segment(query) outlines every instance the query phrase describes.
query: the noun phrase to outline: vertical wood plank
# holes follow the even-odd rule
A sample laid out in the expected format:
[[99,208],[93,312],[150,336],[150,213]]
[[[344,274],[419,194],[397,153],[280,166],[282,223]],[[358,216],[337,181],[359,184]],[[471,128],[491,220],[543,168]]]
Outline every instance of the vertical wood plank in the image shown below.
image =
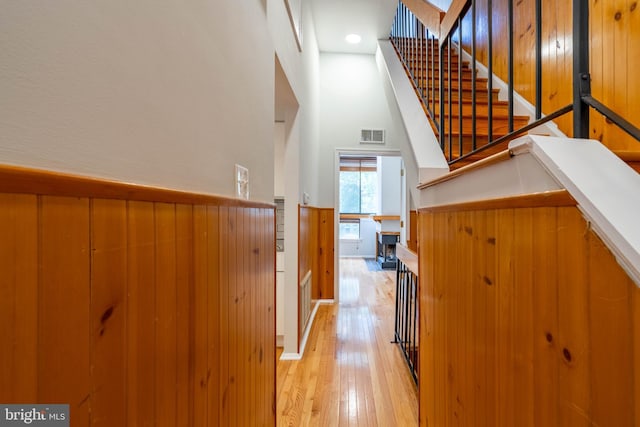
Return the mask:
[[90,303],[91,327],[91,384],[93,392],[91,399],[91,425],[104,426],[125,425],[126,413],[126,379],[125,375],[126,337],[125,331],[127,308],[126,302],[127,282],[127,206],[125,201],[115,200],[94,199],[91,203],[91,299]]
[[514,398],[515,402],[514,415],[514,425],[534,427],[533,420],[534,416],[533,403],[534,376],[533,371],[534,356],[533,345],[533,316],[534,308],[532,304],[533,298],[533,253],[532,248],[533,232],[533,213],[531,208],[521,208],[514,211],[514,312],[514,391],[518,391]]
[[223,424],[222,411],[224,396],[220,394],[223,376],[221,370],[221,360],[228,356],[229,349],[221,340],[221,333],[229,333],[229,325],[227,317],[222,315],[227,309],[229,303],[221,298],[221,294],[228,291],[228,281],[227,266],[222,256],[226,251],[219,249],[225,247],[220,238],[221,230],[229,224],[220,219],[223,209],[216,206],[207,206],[207,232],[208,236],[207,245],[207,310],[208,334],[207,338],[208,346],[208,425],[212,427]]
[[320,260],[321,282],[319,299],[334,299],[334,258],[335,254],[334,245],[334,209],[322,209],[320,213]]
[[156,359],[156,387],[155,391],[156,405],[156,422],[158,426],[172,426],[176,424],[176,408],[177,396],[176,392],[177,366],[176,341],[177,343],[176,302],[177,293],[176,284],[176,217],[174,204],[155,203],[156,263],[156,323],[155,327],[156,333],[155,353]]
[[90,315],[89,311],[90,297],[90,216],[88,199],[43,196],[41,200],[40,221],[40,260],[38,344],[38,402],[61,402],[70,404],[70,416],[76,426],[89,425],[89,403],[91,395],[90,374]]
[[629,373],[634,371],[633,360],[631,297],[630,291],[636,287],[617,263],[602,241],[593,233],[589,232],[588,269],[590,300],[589,324],[590,338],[590,367],[589,378],[592,385],[591,401],[592,405],[591,422],[596,425],[606,425],[629,426],[634,425],[633,414],[633,378]]
[[233,277],[235,270],[235,209],[231,207],[220,207],[219,231],[220,239],[220,247],[225,249],[220,251],[220,300],[219,304],[220,310],[220,340],[221,359],[219,388],[220,386],[220,407],[218,416],[220,420],[227,420],[231,423],[235,422],[232,418],[233,385],[231,381],[233,376],[233,351],[235,343],[231,328],[235,319],[233,308],[234,289],[232,289]]
[[434,259],[435,255],[434,222],[434,214],[430,213],[416,215],[419,222],[417,239],[420,243],[419,262],[419,314],[420,318],[419,339],[419,387],[422,391],[419,395],[419,421],[421,427],[425,427],[435,425],[435,406],[436,402],[435,383],[436,372],[434,363],[435,355],[435,338],[434,334],[436,325],[434,324],[435,276]]
[[468,351],[470,362],[469,366],[471,386],[468,391],[470,394],[467,398],[473,401],[469,409],[469,421],[478,420],[479,425],[486,421],[486,408],[491,399],[487,394],[487,366],[489,361],[487,357],[488,343],[485,338],[488,328],[493,328],[493,324],[487,325],[487,288],[493,286],[494,278],[488,276],[486,269],[486,256],[490,249],[491,243],[487,242],[486,211],[473,212],[474,218],[472,228],[475,236],[471,243],[469,264],[472,272],[471,285],[473,289],[472,293],[469,322],[470,326],[470,337]]
[[563,401],[560,407],[560,425],[589,425],[591,406],[590,402],[591,386],[589,382],[590,348],[588,326],[589,299],[587,289],[583,284],[588,283],[586,260],[588,256],[586,242],[587,227],[578,210],[573,207],[558,209],[558,279],[559,287],[558,296],[559,328],[558,355],[562,360],[559,375],[559,395]]
[[533,252],[532,256],[536,261],[533,277],[534,289],[533,287],[534,323],[533,341],[534,349],[534,374],[536,379],[533,399],[534,425],[558,425],[558,377],[559,373],[558,326],[558,290],[557,265],[558,255],[557,233],[558,229],[556,208],[542,208],[537,210],[533,220]]
[[497,406],[493,403],[497,398],[497,371],[500,367],[497,362],[498,358],[498,332],[497,314],[498,298],[498,273],[496,269],[498,264],[497,260],[498,254],[497,247],[498,243],[497,238],[497,212],[494,210],[485,211],[486,241],[486,245],[483,252],[485,257],[484,263],[485,273],[484,281],[487,286],[485,289],[486,293],[485,300],[485,323],[486,327],[484,338],[486,343],[485,376],[486,397],[485,404],[485,424],[487,427],[496,425],[497,421]]
[[516,392],[513,373],[514,367],[515,324],[514,319],[514,249],[514,214],[513,209],[498,210],[496,217],[497,263],[497,293],[496,316],[497,325],[496,334],[498,338],[496,376],[497,397],[496,404],[496,426],[514,426],[515,394]]
[[155,216],[153,203],[129,201],[127,221],[128,255],[127,264],[128,268],[127,333],[127,414],[128,426],[155,426],[156,357],[149,357],[155,353],[155,340],[156,336],[155,323],[156,312],[155,263]]
[[38,309],[38,196],[28,195],[0,194],[0,272],[0,336],[5,343],[0,354],[0,402],[7,404],[14,403],[37,402]]
[[208,352],[209,348],[209,333],[208,316],[210,311],[212,316],[217,313],[217,306],[210,305],[209,296],[208,278],[209,268],[215,268],[218,260],[214,259],[214,263],[210,262],[208,251],[209,239],[217,239],[217,228],[214,237],[210,233],[208,222],[207,206],[202,205],[193,206],[194,230],[194,244],[193,249],[194,261],[194,273],[193,324],[194,378],[193,415],[194,426],[207,426],[211,425],[208,420],[209,411],[217,411],[217,401],[214,407],[208,400],[208,390],[217,390],[218,385],[209,381],[211,372],[209,366]]
[[194,245],[193,210],[193,205],[176,205],[176,242],[177,326],[177,382],[177,391],[176,418],[179,425],[194,426],[193,411],[195,363],[195,351],[193,343],[195,330],[194,325],[194,261],[193,249]]
[[[268,299],[267,316],[268,321],[266,331],[264,335],[265,349],[264,353],[267,366],[267,379],[266,383],[267,393],[271,393],[271,398],[268,403],[268,426],[276,426],[276,343],[275,339],[276,331],[276,314],[275,310],[276,292],[276,267],[275,252],[276,234],[275,209],[265,209],[264,215],[267,231],[265,241],[265,247],[263,253],[266,254],[264,265],[259,268],[264,272],[265,290],[265,294]],[[333,255],[331,255],[331,260],[333,260]],[[333,254],[333,248],[330,252]]]

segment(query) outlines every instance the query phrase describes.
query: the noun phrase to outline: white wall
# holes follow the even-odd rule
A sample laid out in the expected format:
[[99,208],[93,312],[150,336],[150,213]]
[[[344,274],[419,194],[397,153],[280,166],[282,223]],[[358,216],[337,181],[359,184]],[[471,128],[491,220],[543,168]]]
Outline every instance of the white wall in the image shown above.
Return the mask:
[[234,195],[234,164],[238,162],[249,169],[251,199],[269,201],[273,198],[273,163],[263,160],[273,158],[274,76],[274,48],[262,2],[256,0],[243,2],[195,0],[187,2],[137,0],[54,1],[22,0],[2,2],[0,21],[0,157],[3,163],[14,164],[197,192]]
[[378,214],[382,215],[401,215],[401,167],[402,159],[399,157],[382,156],[378,158],[379,206]]
[[[398,151],[409,145],[401,121],[393,121],[389,108],[382,79],[378,70],[375,55],[320,53],[320,141],[322,148],[317,161],[320,173],[319,194],[319,206],[334,206],[335,194],[335,158],[337,149],[352,150],[384,151],[389,150]],[[362,128],[382,128],[386,130],[386,144],[359,145],[360,132]]]
[[364,218],[360,220],[360,240],[339,240],[339,252],[341,257],[358,257],[375,258],[375,252],[376,222],[368,218]]

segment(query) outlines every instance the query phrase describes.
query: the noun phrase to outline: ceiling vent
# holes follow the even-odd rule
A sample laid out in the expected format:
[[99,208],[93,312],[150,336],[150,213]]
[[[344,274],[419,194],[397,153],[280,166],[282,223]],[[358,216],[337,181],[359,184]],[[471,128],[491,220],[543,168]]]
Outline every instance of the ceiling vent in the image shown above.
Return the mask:
[[361,131],[360,144],[385,144],[385,131],[378,129],[362,129]]

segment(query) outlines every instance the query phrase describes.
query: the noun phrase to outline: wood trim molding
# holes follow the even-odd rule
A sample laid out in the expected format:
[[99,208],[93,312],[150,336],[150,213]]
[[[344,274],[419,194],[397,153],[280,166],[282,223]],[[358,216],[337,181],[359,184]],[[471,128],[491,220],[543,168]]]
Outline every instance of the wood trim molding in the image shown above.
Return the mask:
[[449,7],[445,16],[442,20],[440,28],[439,40],[441,46],[444,42],[444,40],[449,34],[456,23],[459,15],[467,8],[469,7],[468,0],[453,0],[452,4]]
[[418,275],[418,255],[407,247],[401,244],[396,244],[396,257],[406,265],[408,269]]
[[372,217],[374,221],[379,222],[389,220],[398,220],[398,222],[401,218],[400,215],[375,215]]
[[270,203],[244,200],[221,196],[196,193],[122,182],[98,178],[6,165],[0,165],[0,192],[75,197],[89,197],[109,199],[191,204],[199,204],[225,206],[265,208],[275,208],[274,204]]
[[418,212],[425,213],[453,212],[464,211],[477,211],[497,209],[531,208],[542,207],[577,206],[576,200],[571,196],[567,190],[556,190],[545,192],[493,199],[474,201],[436,206],[420,208]]
[[419,185],[417,188],[420,190],[437,185],[455,178],[471,171],[499,163],[508,160],[512,157],[510,150],[505,150],[488,157],[455,170],[443,176]]
[[422,23],[433,33],[438,37],[440,33],[440,26],[442,21],[446,14],[447,13],[427,1],[421,0],[403,0],[403,2]]

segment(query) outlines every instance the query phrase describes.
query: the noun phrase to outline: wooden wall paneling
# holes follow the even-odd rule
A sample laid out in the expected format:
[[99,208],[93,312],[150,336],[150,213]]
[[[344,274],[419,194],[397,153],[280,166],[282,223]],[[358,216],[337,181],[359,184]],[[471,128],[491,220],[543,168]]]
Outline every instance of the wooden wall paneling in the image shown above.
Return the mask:
[[334,208],[327,208],[320,211],[320,265],[321,277],[320,298],[325,299],[334,299],[334,283],[335,279],[334,268],[334,259],[335,255],[334,240]]
[[489,343],[485,335],[489,328],[493,328],[495,324],[487,324],[487,291],[489,286],[493,286],[495,278],[489,278],[486,269],[486,260],[491,247],[487,235],[487,213],[483,211],[473,212],[472,232],[473,236],[469,249],[470,279],[470,304],[468,308],[470,329],[468,347],[465,352],[469,358],[469,369],[470,387],[467,391],[467,398],[469,402],[468,419],[472,424],[474,420],[487,420],[486,409],[492,398],[487,393],[487,365],[493,361],[487,358]]
[[496,321],[497,328],[496,332],[498,339],[496,373],[496,398],[499,403],[496,415],[496,426],[514,426],[516,389],[514,381],[514,371],[513,367],[515,347],[514,291],[515,283],[513,260],[515,254],[514,213],[513,209],[498,210],[496,217],[496,233],[497,249],[496,258],[497,288]]
[[[638,127],[640,127],[640,120],[635,112],[640,111],[640,98],[634,95],[640,93],[640,82],[637,76],[637,70],[640,69],[640,55],[638,55],[638,45],[640,38],[640,12],[635,1],[624,5],[627,11],[627,24],[626,28],[628,37],[628,41],[626,45],[627,53],[621,52],[621,56],[625,56],[627,60],[626,64],[627,68],[627,81],[625,86],[627,93],[627,105],[625,111],[626,119]],[[631,151],[640,151],[640,144],[632,138],[625,135],[625,139],[626,143],[624,149]]]
[[[613,79],[611,82],[614,88],[614,97],[609,100],[609,105],[612,110],[623,113],[627,112],[629,117],[635,116],[628,108],[628,97],[629,93],[627,84],[629,80],[627,65],[629,60],[627,56],[627,45],[629,41],[630,34],[629,27],[629,1],[619,0],[609,2],[616,6],[614,13],[607,18],[611,20],[613,27],[613,49],[608,49],[613,51],[613,62],[614,70]],[[610,143],[615,144],[616,148],[623,149],[627,145],[624,140],[628,140],[626,133],[616,126],[611,126],[611,134],[608,140]],[[637,78],[637,68],[632,73],[632,78]],[[638,55],[637,44],[636,49],[632,56],[637,57]],[[637,141],[636,144],[640,145]]]
[[310,260],[310,268],[312,272],[311,293],[311,300],[319,299],[321,291],[321,277],[319,269],[320,247],[321,249],[320,234],[320,211],[316,208],[312,208],[310,211],[309,238],[308,243],[308,248]]
[[91,330],[91,382],[92,392],[90,404],[91,425],[104,426],[125,425],[126,411],[126,377],[125,377],[127,296],[127,205],[125,201],[100,199],[94,199],[91,203],[91,292],[90,302]]
[[193,253],[194,241],[193,205],[177,204],[176,209],[176,295],[177,364],[176,415],[178,424],[194,426],[193,411],[195,362],[194,343],[194,279],[194,257]]
[[559,375],[559,394],[562,400],[560,408],[560,425],[588,425],[588,415],[591,411],[590,399],[591,389],[588,376],[590,361],[589,349],[588,312],[589,300],[587,290],[584,284],[588,282],[586,261],[587,255],[585,242],[587,227],[578,210],[574,208],[558,208],[558,252],[559,256],[558,271],[558,309],[559,315],[558,356],[562,359]]
[[38,197],[33,195],[0,194],[0,272],[0,335],[5,342],[0,355],[0,402],[7,404],[37,401],[38,346]]
[[[208,426],[220,425],[223,408],[222,381],[222,361],[229,349],[223,346],[221,339],[223,333],[230,333],[228,319],[228,302],[223,303],[222,295],[224,291],[227,298],[229,294],[228,283],[228,265],[223,264],[223,254],[226,250],[222,243],[221,234],[223,223],[221,212],[223,208],[216,206],[208,205],[206,209],[207,222],[206,227],[207,236],[206,245],[207,278],[205,283],[207,299],[205,308],[206,312],[204,319],[207,323],[207,372]],[[223,226],[228,227],[228,221]]]
[[229,420],[230,425],[239,425],[238,400],[238,360],[240,357],[238,350],[240,343],[240,338],[238,321],[239,315],[238,297],[239,293],[239,278],[238,276],[240,260],[238,259],[242,244],[239,233],[238,212],[239,208],[231,207],[229,210],[229,233],[227,241],[221,245],[222,248],[226,247],[229,253],[228,274],[228,285],[229,290],[228,301],[221,301],[221,304],[229,304],[228,324],[224,326],[229,330],[228,334],[229,338],[228,344],[224,347],[228,353],[228,369],[227,376],[222,378],[222,382],[227,383],[227,388],[223,397],[223,410],[221,414],[221,420]]
[[534,371],[535,379],[533,399],[533,423],[537,426],[559,424],[558,390],[560,354],[558,328],[558,288],[559,284],[557,276],[559,254],[557,240],[557,208],[539,208],[533,218],[532,259],[537,260],[533,274],[533,287],[532,303],[535,308],[533,315],[534,327],[533,335],[534,365]]
[[412,209],[409,213],[409,238],[407,241],[407,247],[411,250],[416,253],[418,252],[418,212]]
[[588,269],[590,300],[587,326],[590,333],[590,368],[589,377],[592,385],[591,400],[592,404],[590,422],[595,425],[635,426],[633,406],[634,394],[633,375],[634,369],[633,350],[631,293],[636,288],[634,284],[620,267],[602,241],[591,231],[588,240]]
[[89,410],[91,395],[90,372],[90,314],[89,310],[90,292],[90,233],[89,200],[84,198],[69,198],[42,196],[40,210],[40,260],[38,339],[38,402],[68,402],[75,427],[89,425]]
[[[447,366],[449,362],[448,357],[449,351],[446,340],[448,331],[448,320],[446,313],[448,298],[446,284],[446,270],[435,267],[439,265],[446,265],[446,260],[448,260],[448,254],[436,248],[434,251],[434,258],[433,267],[435,271],[434,288],[435,293],[434,316],[435,335],[434,348],[439,350],[435,352],[435,366],[440,369],[435,369],[435,390],[439,401],[435,409],[436,419],[436,424],[441,422],[446,423],[449,412],[448,402],[449,388],[446,371],[441,368]],[[436,216],[434,224],[434,239],[438,242],[444,242],[448,240],[448,214],[444,213]]]
[[[242,317],[243,327],[241,339],[240,356],[241,363],[239,372],[240,386],[239,402],[250,401],[250,390],[252,386],[250,382],[250,377],[251,367],[250,363],[251,351],[251,344],[250,339],[253,326],[250,305],[250,294],[258,289],[253,287],[255,280],[252,274],[252,266],[254,237],[251,233],[251,208],[242,208],[241,215],[243,238],[242,250],[243,260],[242,274],[243,278],[239,300],[240,306],[240,313]],[[241,424],[249,425],[252,421],[252,415],[245,410],[241,417]]]
[[[217,305],[211,303],[209,297],[209,269],[217,271],[218,258],[209,256],[209,243],[212,239],[217,245],[217,221],[214,226],[215,233],[211,235],[211,228],[209,224],[208,207],[204,205],[194,205],[193,210],[193,232],[194,237],[193,256],[194,270],[193,277],[194,281],[192,313],[193,317],[193,329],[192,340],[194,372],[194,385],[192,405],[193,409],[193,426],[210,426],[209,413],[217,413],[218,403],[215,399],[209,400],[209,394],[214,394],[218,388],[218,384],[210,381],[211,369],[209,362],[209,315],[213,316],[218,313]],[[214,280],[217,284],[218,277],[214,276]]]
[[127,425],[146,426],[155,426],[156,357],[149,357],[155,353],[155,319],[156,315],[155,260],[155,216],[153,203],[128,201],[127,228],[128,249],[127,270],[127,354],[126,358],[127,368]]
[[434,281],[434,269],[431,261],[434,253],[434,226],[434,214],[426,213],[415,218],[420,222],[417,239],[427,243],[422,248],[421,256],[418,258],[420,275],[419,290],[418,294],[419,300],[419,345],[419,356],[418,369],[420,373],[418,377],[420,394],[419,392],[419,421],[421,427],[434,424],[435,412],[435,393],[434,378],[435,374],[434,359]]
[[176,299],[177,295],[176,276],[176,217],[174,204],[156,203],[155,208],[156,260],[156,341],[155,345],[156,369],[156,422],[158,426],[172,426],[177,422],[176,415],[176,400],[177,356],[176,346],[177,340],[177,312]]
[[497,214],[496,210],[485,210],[486,244],[483,252],[484,258],[484,275],[482,279],[486,285],[485,307],[486,327],[484,337],[486,344],[485,383],[486,390],[485,412],[486,426],[492,426],[497,425],[497,405],[493,404],[497,396],[497,373],[500,368],[498,364],[498,339],[502,336],[498,334],[497,324],[498,314],[498,281],[497,260],[498,256],[497,243],[497,230],[498,224],[496,220]]
[[530,208],[514,209],[514,256],[513,260],[514,268],[514,319],[514,384],[515,390],[514,425],[534,427],[533,420],[534,413],[533,406],[534,376],[533,365],[534,361],[533,338],[534,329],[533,316],[533,265],[534,261],[532,248],[533,228],[533,210]]
[[[267,407],[268,418],[266,424],[269,426],[276,426],[276,348],[275,344],[276,338],[276,326],[275,297],[276,293],[275,242],[276,234],[275,209],[271,208],[263,208],[265,225],[264,226],[262,234],[265,246],[262,252],[265,261],[261,266],[262,274],[264,278],[265,288],[264,297],[268,303],[267,308],[268,313],[264,338],[263,360],[267,367],[259,372],[266,372],[266,383],[264,387],[265,392],[261,396],[271,394],[270,407]],[[333,255],[331,255],[332,262],[333,264]]]
[[247,259],[247,233],[245,233],[245,219],[246,209],[242,208],[236,208],[237,258],[235,270],[236,285],[235,289],[234,306],[236,316],[235,325],[236,334],[237,338],[234,357],[235,367],[234,375],[236,387],[234,412],[237,411],[237,425],[246,425],[246,411],[241,411],[241,403],[245,398],[244,393],[247,386],[245,382],[246,362],[246,339],[248,328],[245,310],[245,298],[246,270],[248,266]]
[[[605,81],[604,76],[604,52],[605,34],[603,30],[603,19],[604,11],[607,2],[592,1],[589,2],[590,11],[589,29],[590,35],[590,62],[589,66],[592,79],[591,84],[592,95],[597,99],[604,101],[604,85]],[[590,138],[603,141],[604,117],[598,112],[590,110]]]
[[474,364],[474,358],[469,356],[476,349],[473,345],[474,336],[472,331],[474,307],[478,293],[474,286],[474,276],[476,272],[473,267],[473,242],[478,236],[478,231],[476,227],[476,212],[462,212],[458,214],[465,231],[460,235],[460,265],[467,267],[459,269],[460,277],[458,293],[458,315],[460,327],[457,334],[458,340],[458,351],[459,369],[458,376],[460,381],[459,388],[460,403],[457,409],[459,416],[459,425],[467,425],[473,423],[476,403],[474,398],[476,378],[475,372],[472,368]]
[[232,325],[231,316],[232,311],[231,302],[232,295],[230,287],[231,277],[231,263],[235,261],[235,236],[230,236],[233,231],[232,208],[226,207],[219,207],[219,243],[220,247],[219,280],[220,296],[219,305],[220,315],[219,319],[220,339],[220,347],[219,394],[220,398],[219,405],[219,412],[214,420],[210,418],[209,426],[214,426],[224,419],[229,420],[231,416],[229,407],[230,381],[230,362],[232,342],[231,329]]

